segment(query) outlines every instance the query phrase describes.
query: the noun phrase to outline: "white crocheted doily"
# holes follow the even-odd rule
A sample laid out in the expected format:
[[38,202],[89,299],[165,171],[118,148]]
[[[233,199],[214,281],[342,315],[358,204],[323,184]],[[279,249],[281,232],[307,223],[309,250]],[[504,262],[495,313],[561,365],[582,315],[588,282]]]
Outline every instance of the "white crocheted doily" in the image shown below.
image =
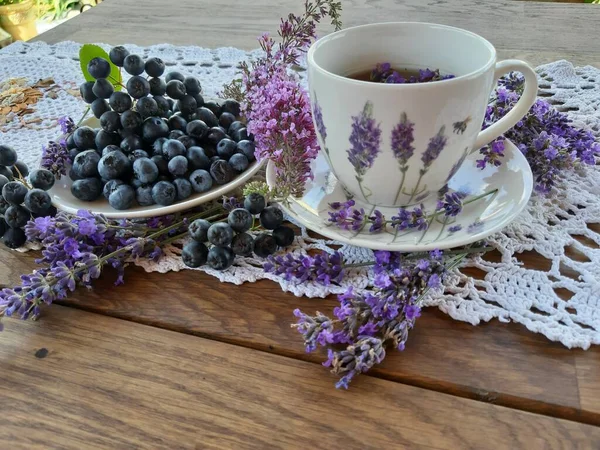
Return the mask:
[[[467,264],[486,273],[483,280],[475,279],[456,271],[448,280],[445,294],[427,299],[426,305],[437,307],[455,319],[475,324],[495,318],[505,322],[514,321],[567,346],[587,348],[600,342],[600,224],[600,170],[595,166],[582,173],[569,173],[559,194],[551,199],[534,196],[521,216],[501,232],[491,237],[488,242],[502,254],[500,262],[490,262],[478,257]],[[600,135],[600,70],[589,66],[577,68],[565,60],[538,67],[542,94],[560,109],[567,112],[578,125],[589,127],[596,135]],[[18,42],[0,51],[0,80],[12,77],[26,77],[32,81],[51,76],[60,85],[70,87],[83,81],[77,59],[79,44],[67,41],[52,46],[41,42],[29,43]],[[236,75],[236,66],[251,54],[231,47],[212,50],[196,47],[176,47],[164,44],[145,48],[129,45],[130,51],[148,56],[160,56],[173,69],[200,77],[206,96],[213,96]],[[41,146],[58,135],[57,118],[66,114],[77,120],[84,110],[83,102],[62,90],[56,99],[44,98],[34,106],[35,112],[27,116],[27,121],[41,117],[42,122],[25,126],[18,122],[0,128],[1,140],[17,148],[21,158],[30,166],[38,165],[41,154]],[[223,281],[239,284],[266,278],[279,283],[283,290],[310,297],[320,297],[343,292],[349,284],[369,290],[371,283],[367,271],[356,269],[347,276],[342,286],[322,286],[315,283],[294,284],[261,270],[261,260],[238,258],[234,267],[225,272],[205,271]],[[304,253],[311,249],[331,250],[338,247],[348,262],[356,263],[372,259],[372,251],[309,236],[306,229],[296,239],[294,252]],[[146,260],[137,262],[148,271],[164,272],[184,269],[177,245],[167,249],[167,256],[157,264]],[[524,266],[519,255],[523,252],[534,252],[546,259],[548,270],[537,270]],[[557,295],[557,289],[563,294],[573,295],[566,301]]]

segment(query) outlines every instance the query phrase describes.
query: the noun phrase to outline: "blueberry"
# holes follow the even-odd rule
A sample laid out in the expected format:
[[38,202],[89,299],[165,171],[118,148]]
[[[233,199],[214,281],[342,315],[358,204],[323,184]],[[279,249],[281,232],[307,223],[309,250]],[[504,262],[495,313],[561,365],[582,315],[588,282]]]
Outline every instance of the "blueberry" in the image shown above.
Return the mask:
[[66,142],[67,147],[69,150],[77,147],[75,143],[73,134],[71,134],[67,137]]
[[255,237],[254,246],[254,253],[258,256],[264,258],[274,253],[277,248],[277,244],[274,237],[266,233],[262,233]]
[[188,168],[188,161],[186,157],[182,155],[178,155],[170,159],[168,163],[168,168],[170,173],[175,177],[181,177],[187,172]]
[[127,136],[121,141],[120,146],[121,150],[125,153],[130,153],[137,149],[141,149],[144,145],[140,137],[134,134],[132,134]]
[[168,167],[168,161],[161,156],[159,155],[155,155],[151,157],[151,159],[156,165],[158,169],[159,173],[159,175],[167,175],[169,174]]
[[212,127],[209,131],[207,136],[207,140],[212,144],[217,146],[219,142],[227,137],[227,134],[219,127]]
[[241,208],[236,208],[229,213],[228,218],[228,223],[234,231],[239,233],[247,231],[252,227],[254,219],[251,213],[245,209]]
[[168,119],[170,129],[173,130],[177,130],[186,131],[186,129],[188,122],[180,115],[173,115]]
[[98,178],[87,178],[74,181],[71,187],[71,192],[73,196],[80,200],[85,201],[93,201],[99,198],[102,194],[102,188],[103,188],[101,180]]
[[98,163],[98,171],[100,176],[105,180],[120,179],[124,179],[131,172],[131,163],[122,151],[113,151],[102,157]]
[[147,158],[138,158],[133,163],[133,172],[135,177],[143,183],[153,183],[157,179],[159,175],[159,171],[155,163],[151,159]]
[[240,116],[240,105],[237,101],[230,99],[227,100],[225,100],[221,106],[221,110],[222,114],[226,113],[231,114],[234,118]]
[[186,95],[177,101],[177,105],[179,110],[184,115],[190,115],[194,114],[194,113],[197,108],[197,103],[194,97],[190,95]]
[[221,112],[221,108],[219,104],[213,101],[207,101],[209,102],[205,102],[204,107],[205,107],[212,111],[215,116],[216,117],[220,116]]
[[124,181],[117,179],[112,179],[107,181],[104,185],[103,190],[103,196],[108,200],[110,196],[111,193],[119,186],[124,184]]
[[201,120],[193,120],[188,123],[185,129],[188,135],[201,141],[208,133],[208,125]]
[[[48,170],[44,169],[37,169],[32,171],[29,177],[31,185],[35,188],[44,190],[45,191],[51,189],[55,182],[54,174]],[[2,187],[8,181],[6,178],[0,175],[0,191]]]
[[50,196],[45,190],[34,188],[29,190],[25,197],[24,202],[25,207],[31,212],[35,214],[42,214],[48,211],[52,204]]
[[18,248],[25,244],[26,240],[26,236],[24,231],[20,228],[10,228],[4,233],[3,240],[4,244],[9,248],[14,249]]
[[100,124],[103,130],[110,133],[114,133],[123,127],[122,126],[120,116],[117,112],[109,110],[102,114],[100,118]]
[[24,162],[17,160],[14,165],[10,168],[12,172],[14,178],[22,178],[27,177],[28,173],[29,175],[29,170],[27,166]]
[[163,155],[167,160],[171,160],[173,158],[177,156],[184,155],[186,154],[186,149],[183,143],[177,140],[172,139],[168,139],[163,145]]
[[87,66],[87,70],[92,77],[96,79],[103,79],[107,78],[110,74],[111,68],[110,64],[105,58],[96,57],[88,62]]
[[176,140],[181,137],[186,135],[185,134],[182,130],[173,130],[169,133],[168,138],[169,139],[171,139]]
[[155,96],[161,96],[165,95],[166,91],[166,83],[163,79],[159,78],[153,78],[149,79],[150,93]]
[[210,243],[217,246],[226,246],[230,245],[233,238],[233,229],[228,223],[219,222],[211,225],[207,233],[207,236]]
[[202,169],[206,170],[210,169],[210,160],[202,147],[193,146],[187,149],[187,157],[189,164],[190,170]]
[[177,80],[183,83],[185,79],[185,78],[181,73],[174,71],[173,72],[169,72],[165,77],[165,80],[167,83],[173,80]]
[[204,152],[209,159],[210,159],[216,156],[216,149],[213,145],[209,143],[205,143],[202,148],[204,149]]
[[149,142],[153,142],[160,137],[164,137],[168,136],[169,132],[169,128],[167,123],[164,119],[155,117],[150,117],[144,121],[142,131],[142,136],[144,141]]
[[165,207],[174,203],[176,198],[176,190],[175,186],[171,183],[167,181],[159,181],[153,186],[152,191],[152,195],[154,202]]
[[209,109],[205,107],[199,107],[196,111],[196,118],[202,121],[209,127],[215,127],[219,125],[218,120],[214,113]]
[[245,256],[251,256],[253,252],[254,240],[252,236],[246,233],[240,233],[233,237],[231,246],[232,250],[236,255]]
[[155,204],[154,200],[152,196],[152,185],[144,185],[136,188],[135,195],[137,203],[141,206],[150,206]]
[[276,242],[279,247],[286,247],[292,244],[294,240],[295,233],[292,229],[283,225],[276,228],[272,231],[272,235]]
[[228,130],[230,126],[236,119],[236,117],[229,113],[225,112],[224,111],[219,118],[219,125]]
[[153,98],[157,105],[157,114],[161,117],[167,117],[170,115],[169,112],[169,108],[170,110],[169,104],[166,98],[160,95],[154,95],[154,97]]
[[131,97],[127,93],[120,91],[116,91],[110,96],[109,101],[110,106],[116,113],[123,113],[131,109],[133,103]]
[[110,145],[117,145],[120,143],[121,139],[118,133],[109,133],[104,130],[100,130],[96,135],[95,142],[95,149],[102,149]]
[[[2,190],[2,189],[6,183],[7,184],[10,181],[6,176],[2,175],[0,175],[0,195]],[[40,169],[38,170],[43,170],[47,172],[49,172],[52,177],[52,183],[54,183],[54,178],[51,172],[48,171],[44,169]],[[33,181],[31,181],[32,183],[33,185]],[[35,186],[33,187],[37,187],[39,186]]]
[[235,174],[233,169],[227,161],[223,160],[218,160],[213,162],[210,169],[210,173],[213,178],[217,184],[226,184],[234,178]]
[[177,178],[172,181],[175,186],[176,190],[176,197],[177,201],[184,200],[188,198],[192,195],[192,188],[191,184],[187,179],[183,178]]
[[200,94],[202,89],[200,83],[198,79],[194,77],[186,77],[183,82],[186,90],[187,94],[191,95],[195,95]]
[[80,86],[80,92],[81,96],[85,102],[89,104],[93,103],[93,101],[97,99],[97,97],[93,92],[93,87],[95,83],[94,81],[89,81],[82,83]]
[[74,181],[81,179],[73,170],[72,166],[71,169],[69,171],[68,175],[71,180]]
[[241,154],[235,154],[229,159],[229,163],[234,170],[239,173],[243,172],[248,168],[249,164],[248,160],[245,155]]
[[231,137],[237,142],[244,140],[248,140],[249,136],[246,128],[243,128],[233,132],[229,132],[231,133]]
[[2,191],[2,196],[6,201],[12,205],[18,205],[22,204],[24,200],[28,190],[26,186],[20,182],[16,181],[10,181],[3,186]]
[[145,66],[143,59],[138,55],[132,54],[128,54],[124,59],[123,63],[123,67],[127,73],[131,75],[138,76],[144,72]]
[[98,164],[100,160],[99,154],[94,150],[87,150],[78,154],[73,163],[73,169],[79,178],[88,178],[98,176]]
[[143,158],[149,158],[149,157],[148,153],[144,150],[138,149],[136,149],[128,155],[128,157],[132,162],[138,159]]
[[184,85],[181,81],[177,80],[172,80],[167,82],[166,91],[167,95],[171,98],[175,100],[179,100],[186,96],[186,90]]
[[105,156],[109,153],[115,151],[121,151],[121,148],[117,145],[107,145],[107,146],[103,148],[101,156]]
[[260,214],[260,220],[261,224],[264,228],[269,230],[273,230],[278,227],[283,223],[283,212],[275,206],[267,206]]
[[211,223],[206,220],[202,219],[195,219],[189,226],[188,230],[191,237],[194,241],[202,243],[206,242],[208,239],[207,233],[209,228],[211,227]]
[[110,50],[109,54],[109,58],[112,63],[119,67],[123,67],[124,59],[129,55],[129,51],[125,47],[121,46],[115,46]]
[[2,237],[9,228],[4,218],[2,217],[0,217],[0,238]]
[[204,104],[204,99],[202,95],[200,94],[192,94],[195,99],[197,104],[199,108],[203,106]]
[[0,175],[1,175],[7,178],[9,181],[14,179],[11,169],[2,165],[0,165]]
[[123,128],[132,130],[137,128],[141,125],[143,120],[140,114],[137,111],[129,110],[121,114],[120,118],[121,122]]
[[216,156],[214,156],[210,158],[211,165],[211,167],[214,162],[222,160],[220,157],[215,155]]
[[[222,158],[228,160],[236,153],[237,149],[237,144],[233,141],[229,139],[225,138],[218,142],[217,147],[217,154]],[[210,139],[210,134],[209,137]]]
[[95,140],[96,134],[92,128],[85,126],[83,126],[76,129],[73,134],[75,144],[77,148],[82,150],[93,149],[95,148]]
[[95,96],[102,99],[107,99],[111,96],[114,91],[114,86],[109,81],[104,78],[100,78],[96,80],[92,89]]
[[100,118],[104,113],[111,110],[111,109],[108,102],[104,99],[99,98],[99,99],[94,100],[91,105],[91,110],[93,114],[96,118]]
[[211,175],[206,170],[198,169],[191,173],[189,179],[193,188],[195,192],[202,193],[200,192],[205,192],[211,189],[213,182]]
[[0,214],[4,214],[10,205],[11,204],[7,202],[1,194],[0,197]]
[[206,264],[209,252],[208,248],[202,243],[193,241],[188,243],[183,247],[181,256],[183,261],[185,265],[192,268],[196,268],[202,266]]
[[255,160],[255,146],[254,142],[247,140],[242,140],[237,143],[237,149],[238,153],[245,155],[249,162],[251,162]]
[[228,133],[233,133],[243,128],[246,128],[246,124],[240,121],[235,121],[230,125],[228,129]]
[[[4,218],[7,224],[11,228],[20,228],[25,226],[29,220],[31,215],[27,209],[22,206],[18,205],[11,205],[4,214]],[[49,195],[44,191],[40,191],[47,195]]]
[[186,149],[188,149],[195,146],[198,146],[198,140],[190,136],[185,135],[180,137],[177,140],[183,144]]
[[142,97],[137,101],[136,106],[137,111],[144,117],[149,117],[158,115],[158,105],[156,101],[151,97]]
[[150,87],[149,83],[145,78],[138,76],[133,76],[127,81],[126,88],[129,95],[135,99],[138,99],[147,96],[150,92]]
[[162,76],[165,70],[165,64],[162,59],[156,57],[152,57],[146,61],[145,66],[145,71],[149,76],[154,77],[158,77]]
[[166,141],[167,142],[168,138],[164,137],[160,138],[159,138],[153,142],[151,148],[148,150],[151,151],[152,155],[157,155],[162,156],[163,152],[162,150],[164,145]]
[[133,187],[127,184],[123,184],[116,187],[110,195],[108,201],[112,208],[119,210],[124,210],[128,209],[132,206],[135,199],[135,191]]
[[227,247],[223,247],[213,246],[209,251],[207,259],[207,263],[212,269],[221,271],[226,269],[230,267],[233,263],[235,259],[235,255],[231,249]]

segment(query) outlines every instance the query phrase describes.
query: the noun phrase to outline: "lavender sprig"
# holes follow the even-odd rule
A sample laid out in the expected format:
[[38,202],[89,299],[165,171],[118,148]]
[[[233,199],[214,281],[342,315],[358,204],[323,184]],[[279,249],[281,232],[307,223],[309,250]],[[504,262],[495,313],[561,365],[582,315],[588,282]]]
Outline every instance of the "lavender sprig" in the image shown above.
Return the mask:
[[65,140],[62,140],[58,142],[54,141],[50,141],[47,145],[42,147],[42,154],[41,167],[51,171],[55,176],[58,179],[67,174],[67,169],[71,162]]
[[361,113],[356,116],[352,116],[352,131],[349,139],[351,146],[347,152],[349,161],[353,166],[360,184],[367,170],[372,167],[375,159],[381,151],[381,129],[373,117],[373,106],[371,102],[367,101]]

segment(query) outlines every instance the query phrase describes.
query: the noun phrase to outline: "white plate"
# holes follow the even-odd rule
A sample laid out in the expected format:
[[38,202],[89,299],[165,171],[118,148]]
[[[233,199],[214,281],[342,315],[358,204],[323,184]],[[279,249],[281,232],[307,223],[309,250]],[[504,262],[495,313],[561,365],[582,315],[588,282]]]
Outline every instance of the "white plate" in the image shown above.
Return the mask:
[[[314,179],[307,182],[304,197],[291,199],[288,205],[282,205],[287,214],[309,229],[332,239],[357,246],[380,250],[408,252],[451,248],[465,245],[482,239],[508,225],[525,207],[531,195],[533,184],[533,175],[526,159],[513,143],[507,140],[505,147],[505,156],[500,167],[487,167],[483,170],[476,168],[476,161],[480,156],[478,152],[468,156],[462,166],[448,184],[451,190],[467,192],[471,195],[466,200],[493,190],[499,190],[494,194],[464,206],[463,210],[452,223],[444,225],[436,221],[432,224],[423,237],[423,231],[403,232],[396,233],[391,227],[380,233],[368,233],[368,226],[361,232],[343,230],[328,222],[329,202],[346,202],[347,196],[323,157],[320,154],[312,164]],[[397,213],[397,208],[377,207],[389,221]],[[267,168],[267,182],[271,187],[274,182],[274,167],[270,162]],[[436,198],[424,204],[426,211],[432,212],[435,208]],[[363,208],[368,213],[374,207],[357,203],[354,208]],[[449,227],[459,225],[463,228],[450,234]]]
[[[165,215],[187,210],[212,200],[216,199],[249,181],[260,168],[263,163],[255,161],[245,171],[230,182],[221,186],[217,186],[206,192],[194,194],[187,199],[168,206],[153,205],[144,207],[136,206],[122,211],[113,209],[104,197],[92,202],[84,202],[74,197],[71,192],[72,180],[66,175],[58,180],[49,192],[51,196],[53,205],[59,209],[71,213],[75,213],[79,210],[85,209],[97,214],[102,214],[108,218],[145,218]],[[94,128],[100,126],[97,118],[86,119],[82,124]]]

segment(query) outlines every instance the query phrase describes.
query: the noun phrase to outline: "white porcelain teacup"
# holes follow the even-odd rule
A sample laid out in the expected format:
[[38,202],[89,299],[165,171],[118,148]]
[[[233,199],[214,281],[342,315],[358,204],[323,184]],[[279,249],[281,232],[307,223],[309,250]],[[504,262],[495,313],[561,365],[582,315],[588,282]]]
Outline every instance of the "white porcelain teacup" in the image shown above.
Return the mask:
[[[456,172],[468,154],[487,144],[516,124],[527,112],[535,101],[537,90],[537,79],[533,70],[524,62],[516,60],[496,61],[496,51],[490,42],[475,34],[458,28],[426,23],[380,23],[349,28],[323,37],[311,46],[308,53],[308,75],[313,116],[320,144],[334,173],[347,191],[357,199],[374,205],[397,206],[418,203],[442,188]],[[520,100],[507,115],[482,132],[481,128],[490,94],[498,78],[511,71],[521,72],[525,78],[525,88]],[[392,67],[412,69],[439,69],[442,74],[453,74],[454,78],[433,82],[409,84],[390,84],[356,80],[347,76],[369,70],[384,62],[391,63]]]

